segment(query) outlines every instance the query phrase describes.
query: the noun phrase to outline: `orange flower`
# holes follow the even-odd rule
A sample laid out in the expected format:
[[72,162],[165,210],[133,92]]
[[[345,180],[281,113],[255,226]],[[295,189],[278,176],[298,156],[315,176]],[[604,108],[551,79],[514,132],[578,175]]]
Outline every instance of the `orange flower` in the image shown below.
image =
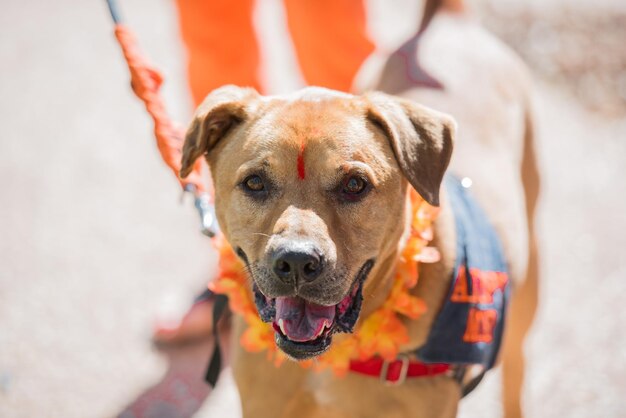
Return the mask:
[[393,360],[397,355],[399,346],[408,342],[408,334],[404,325],[393,312],[387,309],[380,309],[368,317],[357,332],[360,344],[359,351],[359,359],[366,359],[378,354],[386,360]]
[[[233,312],[244,315],[250,312],[251,308],[250,303],[250,297],[246,288],[243,286],[236,280],[229,277],[221,277],[220,280],[215,280],[209,284],[209,289],[216,293],[228,296],[230,306]],[[254,313],[256,313],[256,309],[254,309]]]
[[344,340],[334,343],[331,347],[328,352],[320,356],[316,364],[316,370],[322,370],[330,367],[336,376],[340,377],[345,375],[349,369],[350,361],[354,356],[354,353],[358,347],[357,339],[352,335],[348,335]]
[[397,295],[394,301],[394,311],[402,314],[412,319],[416,319],[420,317],[425,312],[427,308],[423,300],[420,299],[405,292],[402,292]]
[[240,341],[243,347],[250,352],[258,352],[274,347],[274,333],[273,329],[261,321],[257,317],[257,321],[248,321],[249,326],[242,335]]
[[413,257],[413,261],[424,263],[435,263],[440,261],[440,253],[436,248],[432,247],[424,247],[419,254],[415,254]]

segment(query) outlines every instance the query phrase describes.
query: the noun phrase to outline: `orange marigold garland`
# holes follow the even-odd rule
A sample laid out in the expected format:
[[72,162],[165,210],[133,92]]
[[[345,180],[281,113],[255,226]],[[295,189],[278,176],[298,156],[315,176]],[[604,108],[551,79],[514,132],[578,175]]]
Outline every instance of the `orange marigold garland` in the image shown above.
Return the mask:
[[[390,294],[382,306],[366,318],[363,318],[353,334],[344,334],[342,339],[333,343],[328,351],[317,358],[315,362],[307,361],[301,363],[303,367],[310,367],[313,362],[317,369],[331,368],[336,375],[341,376],[348,372],[350,360],[364,360],[376,355],[390,361],[396,359],[401,345],[407,343],[409,339],[406,327],[402,321],[400,315],[416,320],[426,309],[424,302],[408,292],[418,283],[418,262],[431,263],[439,260],[439,254],[435,248],[426,246],[433,236],[432,224],[438,213],[438,208],[428,205],[413,189],[409,189],[412,215],[411,230],[396,267],[396,275]],[[242,316],[248,326],[241,338],[241,344],[247,351],[256,352],[267,351],[268,359],[273,360],[278,367],[286,357],[276,346],[274,339],[274,330],[271,324],[262,322],[256,308],[245,268],[224,239],[216,239],[215,243],[219,251],[219,273],[217,278],[209,284],[209,288],[216,293],[228,296],[230,308],[233,312]]]

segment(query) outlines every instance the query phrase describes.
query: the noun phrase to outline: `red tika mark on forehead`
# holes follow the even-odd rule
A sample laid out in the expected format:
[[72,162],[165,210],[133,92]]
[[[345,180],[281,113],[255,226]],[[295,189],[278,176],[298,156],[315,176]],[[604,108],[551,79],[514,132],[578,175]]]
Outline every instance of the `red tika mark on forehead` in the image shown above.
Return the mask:
[[304,138],[301,142],[301,144],[297,159],[297,169],[298,177],[301,181],[305,179],[305,168],[304,157],[305,143]]

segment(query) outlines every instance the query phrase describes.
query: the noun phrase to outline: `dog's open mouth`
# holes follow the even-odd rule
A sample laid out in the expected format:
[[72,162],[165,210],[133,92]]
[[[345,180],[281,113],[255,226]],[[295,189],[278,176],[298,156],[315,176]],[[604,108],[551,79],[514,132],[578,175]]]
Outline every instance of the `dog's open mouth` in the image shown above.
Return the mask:
[[352,332],[360,312],[362,301],[362,290],[364,281],[373,265],[373,260],[368,260],[359,271],[349,292],[338,304],[329,306],[320,305],[297,296],[266,298],[254,284],[255,302],[261,318],[265,322],[271,322],[275,331],[275,340],[279,348],[287,354],[297,360],[307,359],[321,354],[329,348],[332,340],[332,334],[336,332]]

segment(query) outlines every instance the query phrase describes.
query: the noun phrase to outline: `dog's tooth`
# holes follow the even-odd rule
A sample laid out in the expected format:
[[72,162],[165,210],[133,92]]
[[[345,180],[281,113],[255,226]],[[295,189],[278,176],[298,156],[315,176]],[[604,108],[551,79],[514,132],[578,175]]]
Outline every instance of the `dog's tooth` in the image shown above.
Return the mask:
[[325,326],[322,326],[315,336],[314,337],[314,338],[318,338],[323,332],[325,328]]
[[282,318],[278,320],[278,325],[281,331],[285,336],[286,334],[286,332],[284,326],[284,322]]

